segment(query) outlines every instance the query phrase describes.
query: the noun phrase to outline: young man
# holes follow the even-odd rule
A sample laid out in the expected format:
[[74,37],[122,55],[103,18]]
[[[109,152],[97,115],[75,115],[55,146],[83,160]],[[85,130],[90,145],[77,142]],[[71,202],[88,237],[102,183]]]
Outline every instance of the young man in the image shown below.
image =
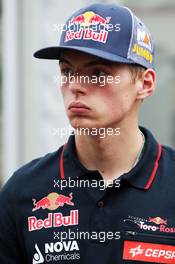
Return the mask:
[[96,4],[81,9],[69,18],[62,34],[59,47],[51,47],[43,49],[35,53],[35,57],[40,58],[59,60],[62,79],[61,89],[67,115],[75,132],[64,146],[55,152],[35,160],[17,170],[0,192],[0,263],[4,264],[45,263],[80,263],[84,264],[95,263],[107,264],[114,263],[175,263],[175,201],[174,197],[175,183],[174,179],[175,169],[175,152],[166,146],[161,146],[147,129],[138,126],[138,115],[141,103],[155,91],[154,46],[151,35],[145,25],[127,8],[111,4],[107,5]]

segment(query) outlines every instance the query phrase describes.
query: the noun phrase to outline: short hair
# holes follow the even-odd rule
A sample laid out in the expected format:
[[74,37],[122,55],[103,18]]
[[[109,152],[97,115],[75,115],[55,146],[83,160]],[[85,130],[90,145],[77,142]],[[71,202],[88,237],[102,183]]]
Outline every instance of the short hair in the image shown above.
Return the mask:
[[131,74],[132,80],[134,82],[137,80],[142,78],[143,74],[146,69],[146,68],[138,64],[128,64],[129,70]]

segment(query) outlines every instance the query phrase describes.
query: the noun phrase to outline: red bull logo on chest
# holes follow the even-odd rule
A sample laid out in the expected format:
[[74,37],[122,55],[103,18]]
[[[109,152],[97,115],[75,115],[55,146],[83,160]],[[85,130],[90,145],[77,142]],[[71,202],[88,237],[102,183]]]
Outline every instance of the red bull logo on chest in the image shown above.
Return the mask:
[[43,219],[39,218],[38,220],[35,216],[32,216],[28,217],[28,229],[30,232],[33,231],[44,229],[54,228],[58,228],[62,226],[69,226],[78,225],[79,221],[79,214],[78,210],[72,210],[71,209],[70,214],[71,215],[65,216],[61,213],[49,213],[47,218]]
[[[44,228],[45,229],[55,227],[67,226],[78,225],[79,219],[79,211],[77,210],[71,210],[69,215],[64,215],[60,212],[56,213],[52,213],[52,212],[48,213],[48,217],[44,219],[39,218],[39,219],[34,216],[32,216],[28,217],[28,230],[31,231],[39,230]],[[38,211],[41,210],[46,210],[53,211],[60,207],[62,207],[65,205],[70,206],[74,206],[73,198],[73,194],[71,193],[67,196],[53,192],[42,198],[37,201],[36,199],[32,199],[34,208],[33,206],[32,212]]]
[[55,193],[51,193],[37,201],[35,200],[37,199],[32,199],[33,201],[34,208],[32,210],[33,212],[37,210],[42,209],[55,210],[59,207],[63,207],[65,205],[74,206],[74,203],[72,201],[73,197],[71,192],[69,195],[69,196],[62,195],[62,194]]
[[66,42],[77,39],[78,40],[80,39],[98,41],[96,42],[106,43],[108,35],[109,32],[107,31],[108,27],[108,23],[110,22],[111,17],[104,18],[97,14],[91,11],[89,11],[82,14],[78,16],[74,17],[73,17],[71,21],[69,21],[68,32],[67,30],[64,42]]

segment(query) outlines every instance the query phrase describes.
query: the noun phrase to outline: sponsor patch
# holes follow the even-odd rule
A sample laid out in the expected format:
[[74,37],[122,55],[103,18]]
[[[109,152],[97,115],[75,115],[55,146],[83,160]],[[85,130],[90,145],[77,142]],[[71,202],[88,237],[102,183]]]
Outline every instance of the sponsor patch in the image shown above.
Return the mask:
[[57,209],[58,207],[62,207],[66,204],[67,205],[74,206],[74,203],[72,201],[73,197],[71,192],[69,195],[70,196],[66,196],[61,194],[56,193],[52,192],[54,193],[51,193],[37,201],[35,200],[37,199],[32,199],[34,207],[32,210],[33,212],[40,209],[47,209],[52,211]]
[[162,244],[157,244],[141,242],[131,241],[124,241],[123,259],[125,260],[134,261],[148,262],[159,263],[170,263],[174,264],[175,262],[175,246]]
[[132,52],[143,58],[149,62],[151,64],[153,61],[153,55],[146,49],[137,44],[134,44],[133,49],[132,47]]
[[175,233],[175,227],[171,226],[169,226],[168,221],[168,220],[159,216],[153,217],[149,217],[146,219],[140,217],[136,217],[130,216],[128,218],[123,220],[124,223],[134,223],[140,230],[147,231],[157,232],[164,233]]
[[108,26],[109,21],[110,23],[111,17],[108,17],[104,18],[97,14],[91,11],[88,11],[76,17],[73,17],[71,21],[69,21],[68,28],[68,29],[65,36],[64,42],[67,42],[73,40],[81,40],[79,39],[98,41],[96,42],[106,43],[108,35],[108,30],[107,32]]
[[80,259],[79,247],[77,241],[75,240],[71,241],[67,241],[52,243],[45,243],[44,245],[44,249],[42,246],[42,250],[36,243],[35,246],[35,252],[33,256],[33,259],[32,264],[46,263],[46,262],[50,263],[51,262],[58,262],[62,260],[76,260]]
[[151,51],[152,51],[151,41],[151,37],[149,35],[146,31],[142,30],[139,28],[137,30],[137,40],[139,45],[144,47]]
[[134,21],[133,34],[132,38],[131,39],[130,47],[128,53],[128,58],[133,59],[136,63],[140,64],[141,63],[147,67],[149,68],[150,66],[152,67],[154,63],[154,47],[153,40],[151,34],[146,26],[141,22],[139,18],[135,17]]
[[44,229],[53,228],[57,228],[63,226],[69,226],[78,225],[79,221],[79,214],[78,210],[72,210],[71,209],[70,214],[71,215],[65,216],[61,213],[49,213],[47,218],[43,219],[38,219],[34,216],[32,216],[28,217],[28,231],[34,231]]

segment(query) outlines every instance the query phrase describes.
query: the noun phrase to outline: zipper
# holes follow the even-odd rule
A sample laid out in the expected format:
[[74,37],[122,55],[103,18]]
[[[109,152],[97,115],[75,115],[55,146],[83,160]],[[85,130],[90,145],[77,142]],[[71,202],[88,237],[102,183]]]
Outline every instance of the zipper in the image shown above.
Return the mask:
[[142,236],[155,238],[159,238],[163,239],[164,237],[164,239],[175,240],[175,237],[173,236],[167,236],[155,234],[149,234],[143,233],[132,231],[125,231],[126,236],[127,235],[134,236],[132,237],[137,236]]

